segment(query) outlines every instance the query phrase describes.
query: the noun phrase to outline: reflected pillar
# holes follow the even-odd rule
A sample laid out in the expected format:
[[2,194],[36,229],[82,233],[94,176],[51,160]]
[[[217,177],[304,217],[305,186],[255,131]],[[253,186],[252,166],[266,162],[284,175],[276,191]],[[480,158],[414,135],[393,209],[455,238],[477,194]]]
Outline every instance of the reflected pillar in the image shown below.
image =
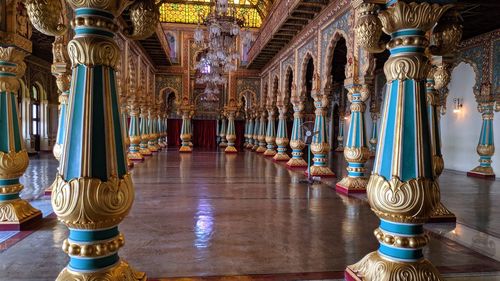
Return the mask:
[[236,108],[226,108],[228,123],[226,135],[227,142],[227,146],[225,150],[225,153],[236,153],[238,152],[236,148],[235,147],[236,136],[235,125],[235,120]]
[[226,132],[226,120],[223,116],[221,119],[221,124],[219,136],[220,136],[220,140],[219,147],[223,148],[227,147]]
[[275,116],[276,110],[274,106],[275,105],[268,105],[267,109],[268,113],[268,117],[267,128],[265,138],[265,140],[267,144],[267,149],[265,150],[263,155],[267,157],[271,157],[275,155],[276,153],[276,149],[275,151],[276,145],[275,143],[276,139],[276,132],[275,123],[276,125]]
[[494,107],[494,102],[493,98],[490,94],[489,96],[484,98],[484,100],[478,100],[478,109],[482,116],[482,124],[481,131],[478,144],[476,150],[480,157],[479,160],[479,165],[467,173],[467,176],[474,177],[485,178],[494,180],[496,176],[491,166],[492,162],[491,158],[494,154],[495,150],[494,141],[493,127]]
[[189,144],[191,140],[190,127],[190,109],[181,109],[182,115],[182,123],[180,135],[181,142],[181,146],[179,150],[179,152],[189,153],[192,152],[192,148]]
[[293,117],[294,117],[290,143],[290,147],[292,148],[292,158],[285,164],[290,168],[298,168],[307,167],[307,163],[302,157],[305,144],[303,138],[303,132],[302,125],[303,121],[304,99],[298,95],[296,89],[296,85],[292,82],[291,95],[291,104],[292,102],[294,112]]
[[129,111],[130,119],[129,132],[129,136],[130,142],[129,151],[127,155],[128,159],[134,162],[144,162],[144,156],[141,154],[140,149],[141,139],[139,114],[140,110],[132,98],[129,102],[129,106],[130,110]]
[[352,85],[348,87],[349,89],[348,98],[351,103],[351,119],[345,148],[344,149],[344,157],[348,164],[347,168],[348,175],[335,185],[337,191],[348,195],[352,193],[365,193],[366,189],[367,181],[365,164],[370,155],[366,140],[364,113],[366,109],[365,101],[368,99],[369,95],[368,85]]
[[17,103],[16,94],[20,87],[20,83],[18,79],[23,76],[26,68],[24,61],[26,53],[16,47],[0,47],[0,82],[0,231],[7,230],[23,230],[41,221],[42,217],[42,213],[37,209],[33,208],[28,201],[21,199],[19,195],[24,186],[18,180],[26,171],[29,161],[28,154],[23,145],[22,140],[17,109]]
[[314,155],[313,160],[313,164],[310,168],[311,176],[328,177],[336,176],[327,165],[327,159],[330,148],[327,138],[326,121],[326,109],[329,103],[327,95],[320,92],[320,82],[319,75],[316,71],[313,75],[313,87],[311,93],[314,100],[315,112],[315,120],[313,132],[315,132],[312,139],[311,145],[311,151]]
[[[400,280],[441,280],[439,272],[424,256],[423,251],[430,238],[424,231],[423,225],[438,205],[440,198],[439,187],[432,170],[433,165],[428,117],[426,106],[425,81],[429,68],[426,52],[429,42],[426,33],[435,26],[441,15],[451,7],[425,3],[407,3],[399,1],[383,10],[377,4],[361,3],[356,7],[357,23],[355,29],[356,41],[367,50],[373,52],[383,52],[387,46],[391,55],[383,67],[387,80],[384,106],[381,121],[381,132],[372,174],[367,185],[367,196],[371,208],[380,219],[380,226],[373,232],[379,243],[378,251],[370,253],[357,263],[346,268],[346,280],[375,280],[379,281]],[[387,44],[380,44],[382,31],[392,36]]]

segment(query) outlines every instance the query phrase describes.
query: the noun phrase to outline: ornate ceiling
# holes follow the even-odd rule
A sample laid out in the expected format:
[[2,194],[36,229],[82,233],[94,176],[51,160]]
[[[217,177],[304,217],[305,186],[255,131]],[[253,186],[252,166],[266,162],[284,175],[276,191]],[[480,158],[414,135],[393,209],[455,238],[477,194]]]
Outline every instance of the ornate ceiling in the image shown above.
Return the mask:
[[[210,6],[214,4],[209,0],[166,0],[160,8],[160,21],[164,22],[177,23],[197,24],[201,20],[210,12]],[[272,4],[272,0],[233,0],[228,3],[232,6],[233,2],[236,7],[236,13],[239,18],[245,18],[245,27],[254,28],[259,28],[267,15],[270,7]]]

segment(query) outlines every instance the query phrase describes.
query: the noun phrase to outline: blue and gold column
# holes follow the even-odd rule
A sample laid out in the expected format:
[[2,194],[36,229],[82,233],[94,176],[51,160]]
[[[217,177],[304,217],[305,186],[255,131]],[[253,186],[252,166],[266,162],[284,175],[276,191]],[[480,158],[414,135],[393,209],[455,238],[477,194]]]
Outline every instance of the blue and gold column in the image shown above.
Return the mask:
[[[121,126],[115,71],[121,52],[114,39],[115,33],[118,29],[116,18],[132,2],[119,0],[87,1],[66,0],[73,9],[75,18],[71,22],[76,34],[68,45],[68,49],[73,68],[73,74],[68,107],[67,130],[57,181],[52,193],[52,207],[59,220],[69,228],[69,238],[64,240],[62,249],[69,255],[69,263],[58,276],[56,280],[146,280],[146,274],[134,271],[118,254],[119,249],[124,246],[124,237],[117,228],[128,213],[134,200],[134,187],[130,176],[127,171],[126,158]],[[158,23],[159,14],[152,0],[135,3],[130,10],[134,32],[131,37],[137,39],[149,37]],[[54,16],[54,12],[62,10],[60,1],[42,1],[34,0],[29,2],[30,17],[36,28],[42,29],[52,26],[58,26],[59,16]],[[144,33],[136,33],[137,29]]]
[[157,115],[157,125],[159,129],[158,138],[158,144],[162,149],[166,149],[166,130],[165,125],[164,118],[163,114],[159,111]]
[[337,191],[348,195],[352,193],[364,193],[366,190],[367,181],[365,164],[370,155],[367,145],[364,115],[366,108],[365,102],[369,96],[368,86],[366,84],[362,85],[351,85],[347,86],[348,90],[348,98],[351,103],[351,119],[346,144],[344,148],[344,157],[348,164],[347,168],[348,175],[335,185]]
[[276,122],[275,118],[276,110],[274,105],[272,102],[267,105],[268,118],[267,123],[267,127],[265,137],[265,141],[267,144],[267,149],[264,151],[263,155],[267,157],[271,157],[275,155],[276,153],[276,142],[275,144],[276,138]]
[[148,135],[148,149],[153,153],[157,153],[158,151],[158,147],[157,140],[158,138],[156,116],[154,105],[150,105],[153,107],[148,110],[147,121],[148,130],[149,134]]
[[303,120],[304,98],[299,96],[297,92],[295,83],[292,83],[291,92],[291,104],[292,102],[294,112],[293,117],[294,117],[290,143],[290,147],[292,148],[292,158],[288,161],[286,165],[290,168],[300,168],[307,167],[307,163],[302,157],[305,144],[303,137],[303,131],[302,126]]
[[260,113],[259,131],[258,136],[258,146],[256,150],[257,153],[264,153],[266,150],[266,126],[267,122],[266,117],[266,112],[267,112],[265,108],[263,108]]
[[140,121],[140,135],[141,139],[140,146],[140,152],[142,156],[147,157],[152,156],[152,152],[149,148],[149,144],[150,136],[148,120],[148,111],[144,105],[141,106]]
[[221,121],[221,125],[219,134],[220,140],[219,147],[223,148],[227,147],[226,132],[226,119],[223,114]]
[[344,136],[345,118],[345,113],[343,110],[339,109],[339,133],[337,138],[338,144],[336,149],[334,150],[337,152],[343,152],[344,150]]
[[313,132],[317,133],[313,135],[311,145],[311,151],[314,155],[313,160],[313,164],[310,168],[311,176],[328,177],[336,176],[327,165],[327,159],[330,148],[327,138],[326,121],[326,109],[329,103],[328,96],[320,91],[320,80],[319,75],[317,72],[313,74],[313,87],[310,95],[314,98],[315,114],[315,120]]
[[188,126],[190,138],[189,141],[189,145],[192,149],[193,145],[192,141],[193,131],[193,126],[192,119],[194,115],[194,111],[190,111],[188,122]]
[[[444,168],[444,163],[441,151],[440,122],[440,99],[439,94],[435,86],[436,85],[434,77],[441,67],[434,67],[429,73],[426,83],[426,93],[427,107],[429,118],[429,123],[431,143],[431,153],[433,156],[433,170],[436,180],[441,174]],[[435,209],[428,222],[456,222],[456,216],[442,204],[441,200],[439,204]]]
[[129,134],[130,143],[129,150],[127,156],[131,161],[136,162],[144,162],[144,157],[139,150],[141,150],[140,146],[141,142],[140,125],[139,114],[140,110],[133,98],[129,100],[129,113],[130,117]]
[[0,47],[0,90],[0,230],[23,230],[41,221],[42,213],[38,210],[32,207],[29,202],[20,198],[19,195],[24,186],[19,182],[19,178],[23,175],[28,166],[29,161],[28,154],[23,146],[17,109],[17,101],[16,94],[20,87],[19,78],[23,76],[26,68],[24,57],[28,54],[23,51],[14,47]]
[[249,122],[249,118],[248,113],[245,113],[245,121],[244,119],[245,124],[244,135],[244,140],[243,147],[247,147],[249,140],[248,136]]
[[162,116],[163,128],[163,133],[164,137],[163,140],[166,148],[168,148],[168,115],[167,113],[163,113]]
[[236,148],[235,147],[236,136],[235,125],[235,116],[237,108],[233,106],[228,106],[225,108],[226,116],[227,114],[228,124],[226,134],[227,146],[225,150],[225,153],[236,153],[238,152]]
[[251,149],[253,148],[254,138],[253,140],[254,124],[254,119],[253,112],[250,112],[248,116],[247,123],[248,123],[247,134],[247,144],[244,148]]
[[[126,153],[128,154],[129,149],[130,145],[130,140],[128,132],[129,131],[128,124],[128,115],[127,98],[123,97],[119,100],[121,100],[120,112],[121,116],[121,123],[122,135],[124,139],[124,148]],[[132,162],[127,156],[126,158],[128,169],[133,168],[134,164],[133,160]]]
[[185,153],[189,153],[193,151],[190,145],[189,146],[191,139],[192,136],[190,132],[190,118],[191,106],[186,106],[185,108],[181,108],[182,118],[182,123],[180,135],[181,142],[181,146],[179,150],[179,152]]
[[493,128],[493,122],[495,103],[493,96],[489,95],[487,96],[481,96],[477,97],[478,105],[478,109],[482,116],[482,125],[478,144],[476,150],[480,157],[479,160],[479,165],[467,173],[467,176],[484,178],[495,179],[495,174],[491,166],[492,161],[491,159],[495,152]]
[[379,114],[377,113],[373,113],[372,111],[371,115],[372,123],[372,127],[371,136],[369,142],[370,146],[369,147],[370,153],[370,157],[374,157],[375,155],[377,143],[378,133],[378,124]]
[[277,153],[274,155],[273,160],[278,161],[289,161],[290,159],[287,153],[287,147],[289,143],[288,135],[287,134],[286,115],[288,107],[287,104],[288,100],[286,99],[285,95],[280,95],[278,91],[277,107],[279,112],[278,121],[278,125],[276,139],[276,143],[278,147],[277,149]]
[[[361,3],[356,7],[357,21],[355,28],[355,41],[370,52],[383,52],[387,47],[390,51],[390,56],[384,66],[384,70],[387,80],[384,106],[381,119],[381,132],[372,174],[367,185],[367,196],[371,208],[380,219],[380,226],[373,232],[379,243],[378,250],[369,254],[356,264],[348,266],[346,270],[346,280],[375,280],[379,281],[400,280],[441,280],[439,272],[424,256],[423,251],[430,238],[424,231],[423,226],[439,203],[440,199],[439,187],[433,172],[433,159],[426,101],[425,82],[429,68],[427,56],[429,41],[426,34],[451,6],[425,3],[408,3],[397,1],[384,10],[380,6],[370,3]],[[381,42],[382,31],[392,36],[389,42]]]
[[253,139],[253,144],[252,148],[251,148],[253,152],[256,152],[259,146],[259,142],[258,137],[259,139],[260,123],[260,110],[257,108],[256,108],[254,113],[254,117],[255,121],[254,122],[254,128],[252,137]]

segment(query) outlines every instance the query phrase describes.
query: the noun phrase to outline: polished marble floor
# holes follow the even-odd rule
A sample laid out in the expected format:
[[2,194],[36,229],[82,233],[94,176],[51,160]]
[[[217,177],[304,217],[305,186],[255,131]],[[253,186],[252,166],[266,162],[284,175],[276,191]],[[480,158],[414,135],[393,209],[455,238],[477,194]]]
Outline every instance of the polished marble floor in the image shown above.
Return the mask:
[[[132,173],[136,189],[136,199],[133,209],[120,228],[126,238],[126,245],[120,254],[136,268],[147,272],[149,277],[164,280],[176,280],[180,277],[204,277],[203,280],[297,280],[340,279],[345,265],[353,263],[378,246],[372,234],[378,222],[365,200],[338,195],[328,184],[319,184],[312,187],[300,182],[303,173],[288,170],[281,165],[252,152],[244,152],[233,155],[198,150],[191,154],[179,154],[176,150],[160,153],[133,168]],[[32,233],[18,234],[0,245],[0,280],[53,280],[67,262],[67,257],[59,248],[68,231],[52,216],[45,217],[43,226]],[[495,204],[500,186],[499,181],[485,182],[446,171],[441,179],[443,201],[457,216],[459,221],[474,229],[493,234],[497,233],[499,204]],[[496,272],[500,271],[500,263],[433,231],[433,238],[425,254],[449,280],[496,280]],[[38,159],[33,159],[23,181],[27,184],[23,197],[34,199],[36,204],[46,205],[49,200],[39,198],[54,176],[57,163],[45,154]],[[334,169],[339,176],[344,171],[341,155],[333,153],[331,157]],[[474,277],[478,271],[488,276]]]

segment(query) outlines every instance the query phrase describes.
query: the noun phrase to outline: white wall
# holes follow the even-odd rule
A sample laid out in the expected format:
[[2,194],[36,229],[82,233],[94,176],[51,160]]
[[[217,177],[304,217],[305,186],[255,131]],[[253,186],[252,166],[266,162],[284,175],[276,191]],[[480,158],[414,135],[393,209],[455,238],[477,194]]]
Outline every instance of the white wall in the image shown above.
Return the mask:
[[[479,156],[476,151],[476,147],[478,142],[482,123],[481,115],[477,110],[477,105],[473,93],[473,87],[475,83],[475,74],[472,67],[468,64],[464,63],[460,63],[452,72],[451,81],[449,87],[449,95],[447,99],[447,111],[445,115],[441,117],[442,152],[444,157],[445,169],[448,169],[466,172],[472,169],[478,165]],[[500,148],[492,158],[493,162],[492,166],[497,176],[500,176]],[[463,98],[463,107],[459,113],[453,113],[453,98]],[[494,119],[494,128],[500,128],[500,114],[496,113]],[[494,139],[500,144],[500,130],[494,130]]]

